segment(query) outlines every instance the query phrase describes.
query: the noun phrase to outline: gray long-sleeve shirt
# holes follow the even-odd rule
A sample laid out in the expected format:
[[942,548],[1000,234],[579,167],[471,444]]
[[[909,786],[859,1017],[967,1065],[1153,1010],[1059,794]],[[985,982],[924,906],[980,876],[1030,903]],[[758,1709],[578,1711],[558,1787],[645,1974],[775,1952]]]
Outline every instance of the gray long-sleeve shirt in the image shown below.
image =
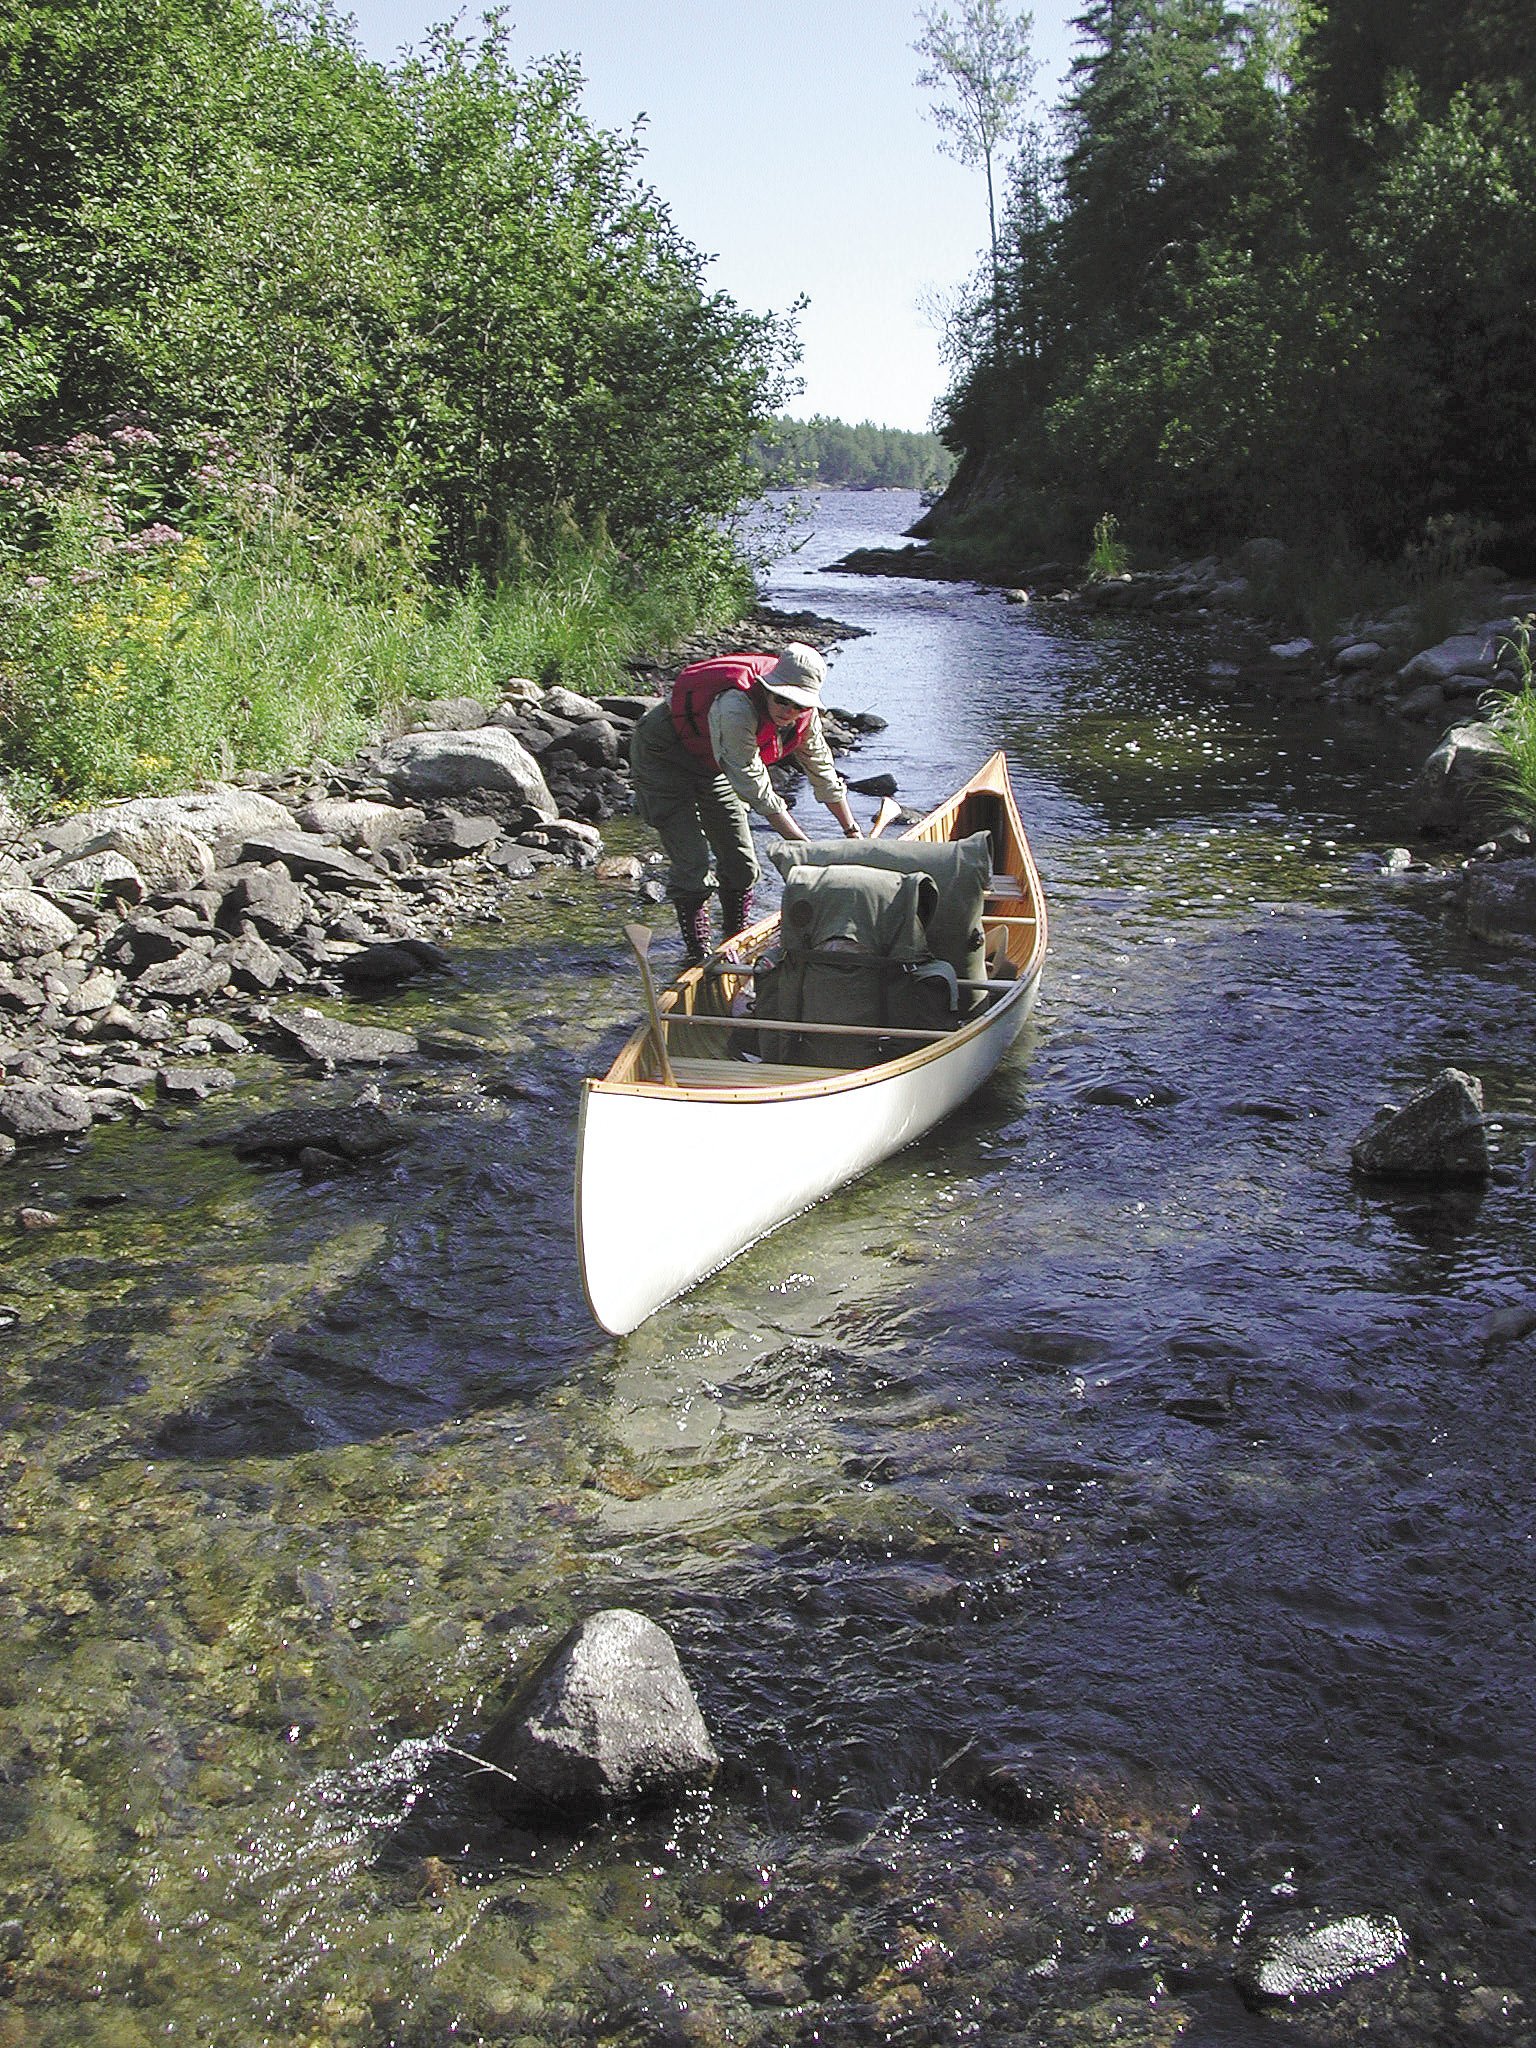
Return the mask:
[[[708,707],[709,740],[718,765],[742,800],[761,817],[772,820],[785,809],[783,801],[773,787],[758,750],[757,736],[759,715],[747,693],[733,688],[721,692]],[[804,767],[814,795],[823,804],[835,803],[846,795],[846,784],[837,772],[817,713],[803,742],[791,757]]]

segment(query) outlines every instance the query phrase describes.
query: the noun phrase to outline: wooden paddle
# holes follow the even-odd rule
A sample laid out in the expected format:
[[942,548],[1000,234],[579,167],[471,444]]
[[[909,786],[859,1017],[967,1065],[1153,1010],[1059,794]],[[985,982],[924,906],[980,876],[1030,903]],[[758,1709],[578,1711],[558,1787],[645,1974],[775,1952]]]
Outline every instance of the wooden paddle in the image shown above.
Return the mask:
[[648,925],[625,924],[624,933],[636,957],[640,969],[653,1042],[657,1053],[663,1083],[671,1088],[677,1085],[667,1049],[661,1010],[648,955],[653,935]]
[[878,838],[888,826],[901,815],[901,807],[894,798],[886,797],[881,802],[869,831],[865,836],[871,840]]

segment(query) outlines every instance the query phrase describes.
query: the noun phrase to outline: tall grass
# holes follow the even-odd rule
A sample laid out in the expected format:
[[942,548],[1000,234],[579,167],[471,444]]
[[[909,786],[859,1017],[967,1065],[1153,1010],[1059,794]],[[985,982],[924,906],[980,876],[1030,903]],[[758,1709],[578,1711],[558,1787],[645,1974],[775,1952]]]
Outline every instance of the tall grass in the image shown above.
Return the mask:
[[348,754],[423,699],[464,694],[490,702],[517,676],[593,694],[625,686],[627,657],[668,649],[693,629],[738,617],[753,594],[750,573],[718,533],[689,534],[635,561],[599,532],[583,535],[559,513],[523,542],[513,574],[500,587],[441,588],[424,573],[421,537],[388,529],[364,507],[333,508],[325,518],[269,483],[256,495],[228,489],[192,531],[159,520],[128,535],[108,496],[77,469],[26,531],[18,519],[0,553],[0,766],[33,801],[86,801]]
[[1514,668],[1518,680],[1512,688],[1496,693],[1490,725],[1505,755],[1498,780],[1511,815],[1517,822],[1536,827],[1536,665],[1533,661],[1532,643],[1536,630],[1536,614],[1517,620],[1514,638],[1504,644],[1504,655]]

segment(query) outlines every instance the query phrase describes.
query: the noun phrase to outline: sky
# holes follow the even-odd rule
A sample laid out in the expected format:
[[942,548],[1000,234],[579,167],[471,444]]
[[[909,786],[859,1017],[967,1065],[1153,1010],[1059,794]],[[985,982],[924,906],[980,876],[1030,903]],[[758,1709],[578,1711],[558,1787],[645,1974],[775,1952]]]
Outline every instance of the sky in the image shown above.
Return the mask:
[[[515,62],[567,51],[583,59],[586,111],[600,126],[626,129],[645,114],[643,172],[692,244],[712,258],[708,282],[753,312],[785,312],[801,297],[810,302],[798,317],[804,388],[788,410],[923,430],[946,380],[931,302],[971,275],[986,244],[984,175],[939,154],[926,92],[916,87],[918,9],[902,0],[523,0],[507,9]],[[350,0],[359,38],[370,55],[386,63],[421,41],[430,24],[453,16],[452,0]],[[1071,56],[1073,0],[1044,0],[1033,9],[1042,98],[1053,99]],[[479,19],[474,3],[461,16],[461,31]]]

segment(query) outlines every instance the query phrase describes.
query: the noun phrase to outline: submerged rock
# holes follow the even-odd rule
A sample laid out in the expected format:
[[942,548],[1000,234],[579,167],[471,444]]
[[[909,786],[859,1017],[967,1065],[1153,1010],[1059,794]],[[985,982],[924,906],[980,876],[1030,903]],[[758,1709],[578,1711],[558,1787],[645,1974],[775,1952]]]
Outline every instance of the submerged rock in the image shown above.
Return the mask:
[[302,1107],[274,1112],[242,1125],[226,1139],[208,1142],[230,1142],[238,1158],[297,1158],[306,1150],[322,1151],[354,1162],[383,1155],[407,1143],[414,1134],[414,1127],[373,1102],[364,1101],[347,1105]]
[[1484,865],[1468,874],[1465,901],[1465,920],[1472,935],[1491,945],[1510,949],[1536,947],[1536,859],[1515,859]]
[[1404,1178],[1486,1178],[1491,1164],[1483,1118],[1483,1095],[1479,1079],[1449,1066],[1399,1108],[1385,1108],[1351,1148],[1353,1166],[1362,1174]]
[[1314,1997],[1340,1990],[1353,1980],[1391,1966],[1406,1957],[1407,1937],[1395,1917],[1360,1915],[1331,1920],[1316,1914],[1290,1914],[1250,1936],[1239,1955],[1234,1976],[1240,1993],[1251,2006]]
[[313,1061],[358,1064],[389,1063],[414,1056],[418,1042],[413,1034],[379,1027],[350,1025],[308,1007],[273,1015],[271,1024]]
[[617,1803],[672,1795],[712,1781],[720,1761],[670,1638],[659,1626],[632,1610],[614,1608],[590,1616],[567,1633],[525,1693],[488,1731],[479,1753],[504,1776],[493,1779],[501,1803],[582,1813]]

